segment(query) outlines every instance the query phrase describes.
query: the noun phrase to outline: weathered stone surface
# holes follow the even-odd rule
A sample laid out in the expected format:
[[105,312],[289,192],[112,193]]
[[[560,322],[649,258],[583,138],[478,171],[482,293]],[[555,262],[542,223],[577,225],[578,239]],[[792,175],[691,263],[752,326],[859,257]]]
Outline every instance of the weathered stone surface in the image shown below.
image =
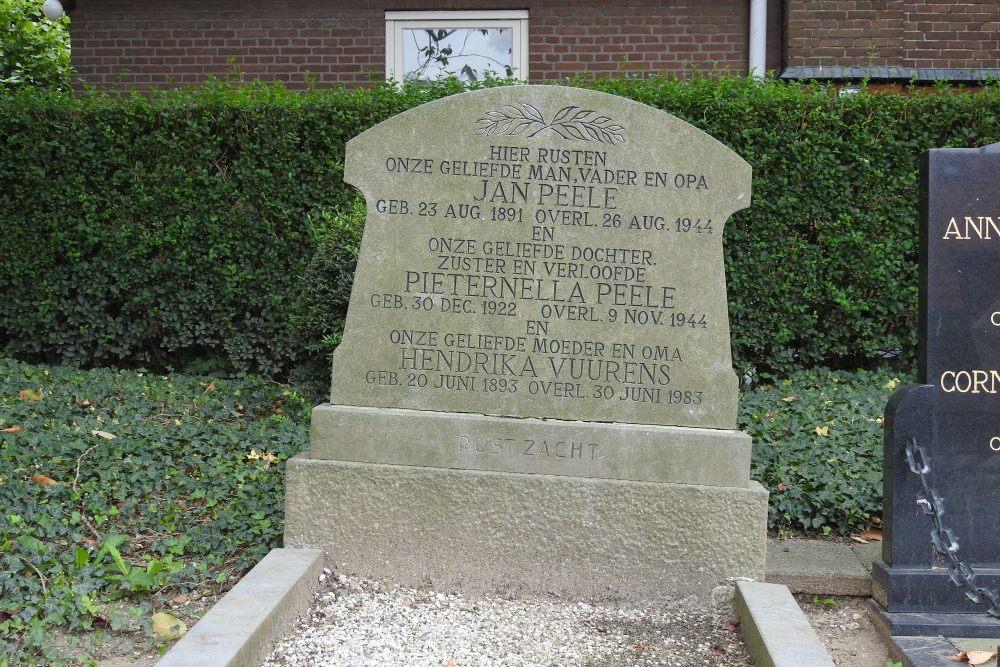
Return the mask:
[[468,594],[556,594],[570,598],[602,600],[662,600],[665,595],[695,595],[707,599],[714,587],[736,577],[763,578],[768,493],[754,481],[744,488],[619,481],[540,475],[349,463],[311,459],[299,455],[287,463],[285,546],[321,548],[340,571],[438,590],[461,590]]
[[334,355],[331,403],[494,415],[732,429],[736,420],[737,383],[732,367],[722,247],[723,226],[730,214],[750,204],[750,166],[715,139],[673,116],[633,101],[593,91],[552,86],[515,86],[476,91],[436,101],[399,115],[354,138],[347,147],[346,179],[365,193],[368,215],[343,342]]
[[749,482],[751,439],[739,431],[577,421],[503,418],[490,416],[382,408],[322,405],[313,410],[310,457],[346,461],[547,474],[641,481],[656,481],[716,486],[746,487]]
[[307,610],[319,585],[319,577],[323,564],[323,554],[315,550],[273,549],[248,573],[186,634],[156,663],[157,667],[190,667],[194,665],[210,665],[214,667],[236,667],[262,664],[275,643],[294,628],[297,617]]
[[596,92],[550,86],[518,86],[477,91],[434,102],[394,117],[349,142],[345,177],[363,192],[369,209],[343,342],[334,355],[330,404],[314,409],[310,454],[288,461],[285,544],[321,548],[342,571],[408,584],[486,593],[551,593],[573,597],[650,599],[689,593],[704,596],[735,577],[760,578],[764,574],[767,492],[749,478],[750,438],[736,431],[737,382],[732,367],[722,248],[722,229],[730,214],[750,204],[750,168],[716,140],[672,116],[634,102]]
[[740,581],[736,583],[736,606],[741,622],[741,628],[755,665],[763,667],[834,667],[834,663],[818,638],[798,604],[787,587],[777,584]]

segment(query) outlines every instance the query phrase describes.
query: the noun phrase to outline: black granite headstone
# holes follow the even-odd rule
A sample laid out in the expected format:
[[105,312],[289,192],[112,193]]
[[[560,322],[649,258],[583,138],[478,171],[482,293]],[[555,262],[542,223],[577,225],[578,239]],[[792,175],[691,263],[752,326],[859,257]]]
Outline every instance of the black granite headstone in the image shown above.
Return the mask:
[[980,149],[937,149],[925,152],[922,169],[919,384],[906,385],[893,395],[886,409],[883,558],[873,569],[873,593],[892,635],[945,635],[953,637],[1000,637],[1000,622],[986,613],[990,606],[976,591],[1000,592],[1000,143]]

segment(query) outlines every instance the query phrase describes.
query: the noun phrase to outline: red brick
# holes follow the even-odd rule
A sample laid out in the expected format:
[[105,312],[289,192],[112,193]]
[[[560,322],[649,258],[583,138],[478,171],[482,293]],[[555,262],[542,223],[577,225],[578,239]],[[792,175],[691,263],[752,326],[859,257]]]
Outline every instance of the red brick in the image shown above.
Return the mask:
[[[115,85],[109,72],[129,66],[128,85],[140,88],[164,86],[172,68],[198,66],[216,72],[230,54],[243,65],[258,69],[248,75],[286,79],[293,88],[303,81],[305,70],[313,71],[319,87],[340,83],[369,85],[370,72],[384,70],[384,3],[333,3],[323,0],[219,0],[211,5],[171,1],[148,3],[137,0],[117,0],[81,3],[72,16],[73,62],[85,80],[96,85]],[[610,75],[634,70],[640,57],[646,68],[678,72],[694,63],[717,62],[739,74],[746,66],[748,9],[746,0],[619,0],[608,4],[594,0],[537,2],[514,0],[397,0],[392,9],[450,9],[529,8],[530,64],[533,79],[547,80],[580,70]],[[874,59],[887,65],[912,66],[907,59],[924,62],[926,49],[948,52],[937,61],[995,66],[1000,54],[991,38],[1000,28],[1000,7],[993,1],[955,2],[905,0],[788,0],[784,18],[781,0],[769,0],[768,65],[780,67],[784,41],[787,64],[864,64]],[[177,69],[174,73],[196,81],[197,73]],[[821,42],[828,49],[840,49],[838,57],[817,49]],[[783,18],[788,34],[781,35]]]

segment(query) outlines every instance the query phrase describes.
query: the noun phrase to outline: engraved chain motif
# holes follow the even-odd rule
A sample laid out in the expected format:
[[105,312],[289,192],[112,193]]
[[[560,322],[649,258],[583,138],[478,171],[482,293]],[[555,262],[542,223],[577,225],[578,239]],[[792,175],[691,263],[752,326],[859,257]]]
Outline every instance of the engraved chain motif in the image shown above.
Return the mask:
[[917,504],[925,516],[929,516],[934,524],[931,533],[931,542],[936,553],[950,561],[949,576],[954,584],[965,592],[965,596],[975,604],[987,604],[986,613],[995,618],[1000,618],[1000,596],[993,590],[975,585],[976,572],[969,562],[958,557],[959,545],[958,538],[952,530],[945,527],[942,521],[944,499],[929,485],[928,476],[931,470],[930,459],[923,447],[918,446],[914,437],[906,446],[906,457],[911,471],[920,477],[923,492],[917,494]]

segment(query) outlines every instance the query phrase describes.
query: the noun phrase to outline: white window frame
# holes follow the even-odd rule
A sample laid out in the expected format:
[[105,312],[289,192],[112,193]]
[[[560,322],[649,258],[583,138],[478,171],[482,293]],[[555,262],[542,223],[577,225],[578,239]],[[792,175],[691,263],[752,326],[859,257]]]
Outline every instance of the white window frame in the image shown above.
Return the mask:
[[403,76],[395,77],[395,73],[404,73],[403,29],[457,28],[510,28],[512,32],[512,45],[511,58],[515,78],[528,80],[528,10],[498,10],[496,11],[385,11],[386,33],[386,78],[396,78],[401,81]]

